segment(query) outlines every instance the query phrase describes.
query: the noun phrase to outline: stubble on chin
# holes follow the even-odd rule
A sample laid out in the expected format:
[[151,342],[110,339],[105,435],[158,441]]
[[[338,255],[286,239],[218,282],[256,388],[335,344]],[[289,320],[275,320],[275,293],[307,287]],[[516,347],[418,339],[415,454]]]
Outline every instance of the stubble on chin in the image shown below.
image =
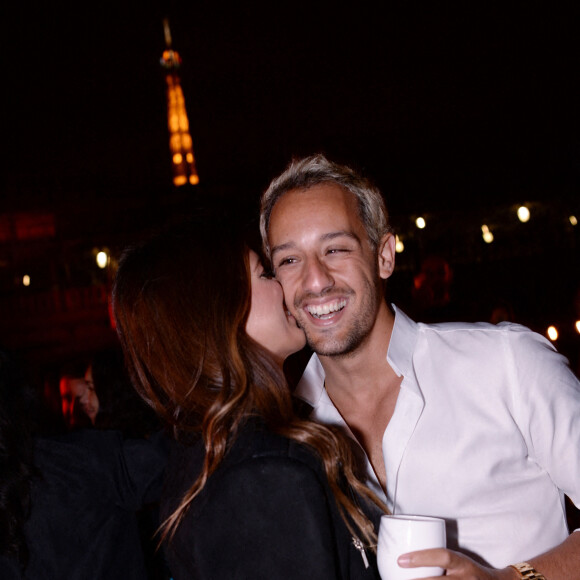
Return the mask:
[[368,279],[365,284],[364,298],[359,309],[359,316],[352,322],[348,328],[341,331],[335,328],[312,328],[309,324],[297,319],[298,324],[305,334],[308,346],[320,356],[340,358],[353,356],[369,337],[374,326],[381,297],[377,289]]

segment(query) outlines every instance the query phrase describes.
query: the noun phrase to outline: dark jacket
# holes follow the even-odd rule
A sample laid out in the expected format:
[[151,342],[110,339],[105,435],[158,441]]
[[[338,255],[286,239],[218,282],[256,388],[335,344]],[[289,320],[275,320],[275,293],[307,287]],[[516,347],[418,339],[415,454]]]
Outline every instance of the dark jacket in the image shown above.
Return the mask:
[[37,439],[35,447],[35,463],[41,475],[32,482],[31,515],[25,526],[26,541],[31,555],[24,577],[33,580],[106,580],[146,580],[148,576],[138,527],[137,512],[145,503],[158,501],[161,493],[168,451],[159,436],[148,440],[124,440],[118,431],[85,430],[57,437]]
[[[171,542],[166,548],[169,565],[175,580],[208,579],[222,580],[227,579],[370,579],[379,578],[375,557],[368,548],[364,551],[370,565],[366,568],[361,552],[355,548],[352,536],[341,517],[320,460],[304,446],[253,425],[244,428],[216,472],[209,479],[201,494],[195,499]],[[171,454],[165,492],[161,504],[162,519],[171,514],[200,471],[204,456],[203,446],[201,442],[189,447],[176,444]],[[378,508],[370,517],[377,526],[380,514]]]

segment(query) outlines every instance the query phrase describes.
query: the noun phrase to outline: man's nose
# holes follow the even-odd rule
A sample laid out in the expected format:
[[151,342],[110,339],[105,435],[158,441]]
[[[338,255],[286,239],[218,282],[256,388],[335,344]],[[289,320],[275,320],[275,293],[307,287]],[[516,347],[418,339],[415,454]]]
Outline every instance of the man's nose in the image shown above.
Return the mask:
[[334,285],[334,280],[326,264],[317,257],[312,257],[306,261],[305,266],[303,282],[303,290],[317,294]]

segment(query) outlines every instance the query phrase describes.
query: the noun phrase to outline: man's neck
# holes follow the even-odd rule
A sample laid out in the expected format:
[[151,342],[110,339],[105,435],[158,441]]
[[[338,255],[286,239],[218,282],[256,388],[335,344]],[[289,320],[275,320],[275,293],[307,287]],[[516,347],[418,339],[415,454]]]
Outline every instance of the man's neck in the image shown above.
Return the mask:
[[325,384],[328,395],[355,437],[365,451],[380,484],[386,494],[386,474],[382,446],[382,439],[393,414],[403,377],[398,377],[387,361],[387,354],[394,325],[394,315],[383,302],[380,309],[374,326],[367,340],[354,352],[348,356],[338,357],[319,357],[326,373]]

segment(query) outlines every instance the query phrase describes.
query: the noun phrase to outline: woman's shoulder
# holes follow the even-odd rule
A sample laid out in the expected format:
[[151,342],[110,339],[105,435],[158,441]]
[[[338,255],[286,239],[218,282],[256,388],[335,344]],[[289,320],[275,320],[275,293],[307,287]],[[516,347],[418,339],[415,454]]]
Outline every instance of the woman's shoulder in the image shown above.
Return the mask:
[[323,472],[321,460],[315,452],[304,444],[285,436],[273,432],[259,422],[250,422],[242,427],[224,461],[224,468],[241,468],[244,464],[247,469],[251,469],[251,465],[258,463],[262,465],[270,463],[293,465],[298,470],[306,469],[314,472],[320,476]]
[[[252,471],[254,465],[258,464],[262,465],[270,463],[293,465],[298,469],[307,469],[322,475],[322,466],[321,461],[315,453],[305,445],[282,435],[274,433],[258,421],[250,421],[239,428],[217,472],[224,474],[232,470],[248,469]],[[204,460],[205,452],[202,440],[198,440],[192,444],[186,445],[174,443],[171,456],[171,465],[180,472],[197,472],[201,467]]]
[[[197,537],[197,530],[208,530],[211,522],[234,517],[241,521],[258,518],[265,525],[281,518],[295,517],[304,512],[317,512],[319,518],[330,517],[327,511],[331,493],[321,462],[306,446],[254,424],[245,426],[239,431],[219,466],[209,477],[202,491],[192,503],[179,533],[189,537]],[[203,444],[199,442],[189,447],[180,446],[178,454],[169,470],[169,476],[164,495],[164,511],[170,512],[175,508],[202,468],[204,457]]]

